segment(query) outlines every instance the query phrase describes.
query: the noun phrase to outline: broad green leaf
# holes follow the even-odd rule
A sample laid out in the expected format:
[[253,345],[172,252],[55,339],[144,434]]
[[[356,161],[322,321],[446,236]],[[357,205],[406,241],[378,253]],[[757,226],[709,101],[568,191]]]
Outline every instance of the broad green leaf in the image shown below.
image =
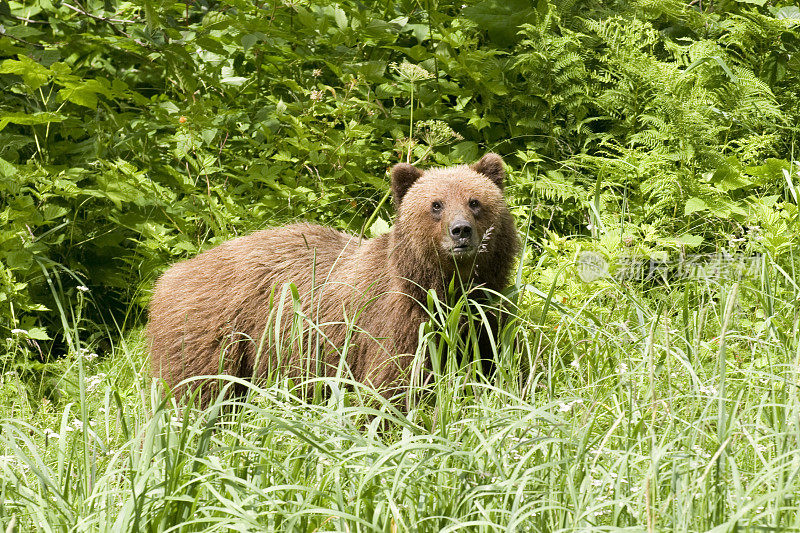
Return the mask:
[[253,33],[251,34],[247,34],[242,36],[241,40],[242,48],[246,51],[259,41],[264,35],[260,33]]
[[486,0],[476,5],[464,8],[461,14],[477,23],[479,28],[487,30],[493,41],[502,46],[509,46],[520,40],[517,34],[520,24],[536,21],[537,16],[531,1],[527,0]]
[[28,337],[35,340],[50,340],[51,337],[46,332],[45,328],[41,327],[34,327],[27,330],[28,332]]
[[429,39],[430,34],[430,30],[429,25],[425,24],[406,24],[403,29],[406,30],[410,29],[415,37],[419,43],[423,43],[425,41]]
[[225,77],[220,79],[220,82],[228,85],[239,86],[243,84],[248,81],[248,78],[239,76],[231,76]]
[[15,74],[21,76],[25,84],[31,91],[37,89],[46,83],[53,74],[51,70],[41,65],[25,55],[20,55],[18,60],[7,59],[0,64],[0,74]]
[[389,223],[382,218],[378,217],[371,226],[369,230],[370,237],[374,238],[378,236],[389,232],[391,228]]
[[703,238],[698,235],[689,234],[685,234],[680,236],[676,239],[678,243],[691,247],[696,247],[703,243]]
[[711,177],[711,183],[724,192],[754,186],[753,180],[745,174],[738,160],[735,156],[731,156],[724,161],[714,172]]
[[360,74],[370,81],[377,82],[383,80],[387,65],[386,61],[366,61],[368,62],[357,63],[353,65]]
[[0,114],[0,131],[2,130],[10,123],[21,125],[34,125],[61,122],[67,118],[61,114],[50,112],[39,112],[30,114],[19,112],[7,113]]
[[84,80],[79,83],[74,84],[70,84],[58,93],[62,100],[69,101],[87,108],[93,109],[97,107],[97,94],[101,94],[107,97],[111,97],[111,85],[106,79],[99,78],[95,79]]
[[778,10],[775,16],[779,19],[800,20],[800,8],[797,6],[785,6]]
[[684,212],[685,216],[695,212],[702,211],[708,209],[708,207],[704,201],[699,198],[693,197],[688,200],[685,206]]
[[346,28],[348,24],[347,17],[344,11],[341,7],[337,6],[334,9],[334,18],[337,25],[341,29]]
[[16,270],[27,270],[33,263],[33,256],[29,250],[21,249],[16,249],[7,251],[1,255],[5,264],[10,268]]
[[776,183],[782,181],[784,171],[789,171],[792,167],[792,163],[783,159],[767,158],[763,165],[747,166],[745,169],[747,173],[755,177],[759,178],[759,181],[765,184],[772,183]]
[[1,158],[0,159],[0,177],[9,178],[13,177],[18,174],[17,168],[12,164],[8,162]]

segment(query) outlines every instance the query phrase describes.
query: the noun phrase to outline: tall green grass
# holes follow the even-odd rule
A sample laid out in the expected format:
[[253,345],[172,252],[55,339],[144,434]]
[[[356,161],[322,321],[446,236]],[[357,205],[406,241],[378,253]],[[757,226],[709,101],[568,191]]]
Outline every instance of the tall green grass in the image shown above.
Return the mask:
[[347,378],[317,380],[325,394],[308,397],[293,393],[307,388],[280,378],[256,385],[226,378],[228,387],[237,382],[247,387],[246,397],[221,397],[205,408],[179,405],[148,379],[145,342],[134,334],[104,360],[88,359],[80,347],[64,363],[64,380],[76,386],[58,402],[28,399],[16,374],[3,374],[0,388],[5,416],[0,435],[0,524],[9,531],[612,531],[788,531],[800,529],[800,403],[798,395],[800,352],[796,287],[788,275],[766,264],[759,279],[684,281],[678,287],[654,286],[650,293],[608,281],[587,287],[585,297],[572,302],[520,285],[519,307],[514,307],[495,354],[498,372],[488,381],[472,366],[450,357],[436,361],[447,350],[471,350],[461,319],[467,308],[438,303],[418,355],[432,359],[438,375],[432,384],[419,385],[408,398],[409,412]]

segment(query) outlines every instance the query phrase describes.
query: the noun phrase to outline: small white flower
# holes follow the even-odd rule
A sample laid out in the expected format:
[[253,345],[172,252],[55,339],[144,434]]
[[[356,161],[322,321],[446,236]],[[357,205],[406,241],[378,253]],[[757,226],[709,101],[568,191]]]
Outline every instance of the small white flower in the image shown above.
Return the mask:
[[82,292],[88,292],[89,290],[89,288],[84,285],[80,285],[76,287],[76,289]]
[[711,453],[707,451],[700,446],[696,444],[692,446],[692,450],[699,456],[707,459],[711,457]]
[[701,385],[697,387],[699,392],[708,396],[714,397],[718,396],[718,390],[712,385]]
[[86,379],[86,391],[90,392],[94,390],[101,384],[104,379],[106,375],[105,373],[99,373],[98,375],[91,376]]
[[60,435],[56,432],[52,430],[49,428],[45,428],[43,434],[48,438],[52,439],[56,439],[60,438]]
[[21,335],[28,336],[29,334],[29,332],[27,330],[21,329],[16,328],[11,330],[11,333],[17,335]]
[[423,67],[405,61],[399,64],[393,62],[390,67],[404,80],[414,82],[422,81],[433,77],[433,75]]
[[567,402],[561,402],[559,405],[559,411],[564,412],[569,411],[575,405],[584,403],[582,399],[575,399],[575,400]]
[[430,146],[435,146],[447,143],[456,140],[463,140],[463,137],[452,129],[446,122],[439,120],[425,120],[417,123],[416,128],[417,135],[421,138]]

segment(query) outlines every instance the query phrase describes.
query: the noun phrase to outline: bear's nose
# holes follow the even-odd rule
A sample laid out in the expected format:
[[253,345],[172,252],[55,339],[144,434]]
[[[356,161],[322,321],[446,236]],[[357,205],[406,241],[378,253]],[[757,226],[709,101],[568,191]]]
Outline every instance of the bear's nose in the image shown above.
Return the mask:
[[450,232],[452,240],[461,240],[470,239],[472,234],[472,227],[468,221],[460,219],[452,222],[450,226]]

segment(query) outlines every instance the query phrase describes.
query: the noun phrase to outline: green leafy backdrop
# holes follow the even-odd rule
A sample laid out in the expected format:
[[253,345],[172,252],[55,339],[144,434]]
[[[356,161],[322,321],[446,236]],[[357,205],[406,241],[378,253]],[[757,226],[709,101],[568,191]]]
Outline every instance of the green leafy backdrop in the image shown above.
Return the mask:
[[[241,233],[303,217],[371,236],[390,224],[387,168],[403,158],[428,166],[470,162],[489,150],[501,152],[512,171],[511,200],[520,225],[529,224],[530,266],[560,237],[591,238],[607,248],[632,246],[713,251],[737,238],[791,270],[792,225],[797,216],[793,158],[798,119],[800,10],[790,2],[641,0],[603,2],[530,0],[339,2],[305,0],[276,2],[220,1],[31,0],[0,3],[0,338],[6,338],[13,364],[37,365],[67,349],[75,336],[98,340],[140,322],[149,284],[169,263]],[[79,314],[81,331],[67,332],[65,317]],[[759,240],[748,239],[754,225],[760,229]],[[28,341],[16,343],[22,329]]]

